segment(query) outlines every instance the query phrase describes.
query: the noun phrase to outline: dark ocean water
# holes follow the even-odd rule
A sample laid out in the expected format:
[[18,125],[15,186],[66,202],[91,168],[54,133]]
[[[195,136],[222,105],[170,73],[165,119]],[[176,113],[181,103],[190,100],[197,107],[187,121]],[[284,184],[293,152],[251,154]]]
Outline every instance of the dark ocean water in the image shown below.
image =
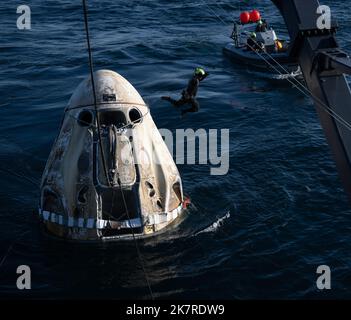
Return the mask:
[[[259,8],[280,32],[284,32],[282,19],[270,1],[250,1],[248,6],[237,0],[155,1],[124,1],[90,0],[90,18],[95,69],[111,69],[122,74],[135,86],[150,106],[152,115],[159,128],[230,129],[230,170],[227,176],[210,176],[208,166],[179,165],[185,190],[192,198],[193,206],[180,225],[160,236],[140,242],[140,249],[155,298],[216,298],[235,299],[258,298],[351,298],[351,210],[338,178],[335,166],[311,101],[300,94],[289,84],[271,80],[232,63],[222,53],[222,48],[229,40],[233,16],[238,16],[240,9]],[[87,59],[81,1],[26,1],[32,8],[32,31],[19,31],[16,27],[16,1],[4,0],[0,10],[0,297],[82,298],[149,298],[146,282],[133,243],[80,244],[63,242],[46,236],[41,229],[36,215],[39,191],[39,181],[54,139],[58,131],[64,108],[75,88],[88,74]],[[186,84],[196,65],[204,66],[212,75],[201,85],[199,96],[202,111],[181,120],[177,111],[158,100],[161,95],[177,95]],[[341,30],[338,35],[341,46],[351,52],[351,39],[348,34],[351,16],[343,1],[323,1],[331,6],[339,21]],[[21,264],[30,265],[32,272],[32,291],[21,292],[16,289],[16,267]],[[332,271],[332,290],[323,293],[316,289],[316,268],[323,264],[329,265]],[[229,212],[231,216],[219,227],[197,233]]]

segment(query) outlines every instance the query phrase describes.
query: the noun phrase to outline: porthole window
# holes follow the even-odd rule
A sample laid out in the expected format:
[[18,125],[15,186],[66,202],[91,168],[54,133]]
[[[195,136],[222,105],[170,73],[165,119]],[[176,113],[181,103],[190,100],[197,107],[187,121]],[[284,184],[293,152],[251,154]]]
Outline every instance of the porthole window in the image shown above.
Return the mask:
[[162,204],[160,200],[159,199],[156,203],[159,209],[163,210],[163,208]]
[[150,182],[146,181],[145,180],[145,184],[149,189],[153,189],[154,188],[152,184]]
[[84,110],[80,112],[78,116],[78,124],[83,127],[88,127],[92,125],[94,117],[91,111],[87,110]]
[[142,120],[142,116],[141,112],[137,109],[136,108],[132,108],[129,112],[129,118],[132,123],[136,124],[141,122]]

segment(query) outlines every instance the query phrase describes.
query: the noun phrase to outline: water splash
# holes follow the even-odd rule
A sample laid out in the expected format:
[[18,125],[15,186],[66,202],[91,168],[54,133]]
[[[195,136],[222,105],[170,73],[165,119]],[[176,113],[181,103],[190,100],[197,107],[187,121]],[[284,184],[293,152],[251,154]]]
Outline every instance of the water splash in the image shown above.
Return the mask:
[[225,215],[219,218],[213,223],[211,225],[196,233],[195,236],[196,236],[203,233],[216,232],[220,227],[224,225],[225,220],[229,219],[231,216],[230,212],[227,212]]
[[289,80],[300,79],[302,76],[302,72],[299,66],[298,69],[289,73],[276,73],[266,72],[255,70],[247,70],[247,74],[248,73],[261,78],[273,80]]

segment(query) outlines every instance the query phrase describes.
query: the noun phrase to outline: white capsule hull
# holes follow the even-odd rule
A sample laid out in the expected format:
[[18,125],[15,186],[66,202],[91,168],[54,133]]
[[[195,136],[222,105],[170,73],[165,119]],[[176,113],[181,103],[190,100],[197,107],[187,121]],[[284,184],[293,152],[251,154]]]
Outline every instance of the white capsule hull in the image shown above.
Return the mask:
[[[82,82],[72,96],[66,109],[61,129],[50,154],[41,182],[41,194],[39,214],[45,226],[50,233],[63,238],[78,240],[110,240],[149,236],[162,231],[182,215],[184,199],[181,178],[171,155],[151,116],[149,109],[135,88],[123,77],[113,71],[103,70],[95,73],[94,77],[96,93],[97,118],[95,107],[94,98],[90,77]],[[98,128],[97,117],[100,125],[100,135]]]

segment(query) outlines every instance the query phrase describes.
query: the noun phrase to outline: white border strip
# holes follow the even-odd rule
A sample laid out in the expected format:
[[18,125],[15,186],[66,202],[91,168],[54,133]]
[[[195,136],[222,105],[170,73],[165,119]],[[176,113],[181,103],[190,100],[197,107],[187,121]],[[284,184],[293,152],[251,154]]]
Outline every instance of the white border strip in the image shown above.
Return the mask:
[[[138,228],[142,227],[142,220],[139,218],[117,222],[117,221],[106,220],[89,218],[88,219],[82,218],[65,217],[61,215],[47,211],[45,211],[39,208],[39,214],[40,218],[46,221],[63,226],[74,228],[91,229],[123,229]],[[180,206],[172,211],[167,213],[155,214],[150,214],[148,217],[147,225],[155,225],[170,222],[176,219],[180,214],[182,210],[182,203]]]

